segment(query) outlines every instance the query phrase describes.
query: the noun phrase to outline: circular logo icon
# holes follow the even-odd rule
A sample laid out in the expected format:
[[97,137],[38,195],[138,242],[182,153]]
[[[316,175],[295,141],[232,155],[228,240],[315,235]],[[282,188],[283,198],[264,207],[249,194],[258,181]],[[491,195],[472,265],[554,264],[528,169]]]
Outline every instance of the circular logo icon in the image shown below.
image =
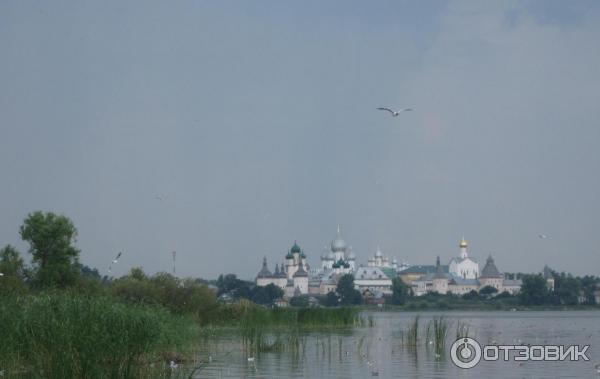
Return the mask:
[[481,359],[482,355],[481,347],[477,341],[468,337],[466,338],[459,338],[452,344],[450,353],[452,362],[460,368],[466,369],[471,368],[477,365]]

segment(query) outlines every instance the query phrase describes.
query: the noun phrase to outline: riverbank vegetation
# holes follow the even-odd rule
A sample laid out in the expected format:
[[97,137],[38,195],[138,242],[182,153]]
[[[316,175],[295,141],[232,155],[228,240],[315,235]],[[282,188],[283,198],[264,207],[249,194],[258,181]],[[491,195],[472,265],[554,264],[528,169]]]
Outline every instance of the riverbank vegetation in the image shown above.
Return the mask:
[[91,296],[68,292],[50,291],[19,296],[4,296],[0,305],[0,325],[2,325],[0,351],[0,367],[6,375],[21,374],[28,376],[49,378],[130,377],[142,375],[156,365],[157,370],[164,366],[163,353],[185,349],[198,333],[197,327],[191,318],[173,315],[162,307],[129,305],[107,296]]
[[[324,296],[301,296],[291,299],[288,307],[273,307],[282,298],[283,292],[275,286],[258,287],[231,274],[221,276],[213,282],[191,278],[182,279],[163,271],[150,276],[139,267],[132,268],[128,274],[118,278],[101,276],[98,271],[79,262],[80,251],[74,246],[78,231],[66,216],[35,211],[27,217],[20,229],[21,238],[30,245],[31,265],[26,265],[18,249],[8,245],[0,250],[0,372],[35,377],[139,377],[169,375],[170,366],[184,360],[189,348],[207,331],[219,329],[235,329],[243,340],[249,354],[265,351],[301,350],[307,330],[322,328],[343,330],[357,326],[373,326],[374,320],[361,315],[362,294],[355,289],[352,275],[345,275],[340,278],[337,290]],[[393,279],[393,295],[382,299],[378,305],[400,310],[511,309],[529,306],[543,307],[578,303],[573,294],[578,290],[590,299],[587,288],[598,283],[596,278],[581,279],[559,274],[555,278],[556,291],[550,294],[537,277],[523,277],[524,289],[519,296],[482,291],[469,293],[463,296],[430,294],[418,297],[412,296],[410,289],[400,278]],[[444,318],[429,325],[432,340],[440,347],[449,329]],[[406,335],[408,345],[416,345],[419,335],[419,321],[417,317]],[[457,334],[468,334],[468,326],[457,325]]]
[[[358,309],[343,308],[274,308],[265,306],[282,296],[281,289],[274,287],[239,286],[244,282],[230,276],[210,285],[207,281],[189,278],[183,279],[164,272],[148,275],[139,267],[134,267],[127,275],[117,278],[100,275],[98,271],[79,263],[80,252],[75,246],[77,231],[71,221],[64,216],[52,213],[34,212],[27,217],[20,229],[21,238],[30,245],[31,264],[27,265],[17,249],[8,245],[0,250],[0,375],[54,378],[77,377],[173,377],[172,368],[191,357],[194,344],[198,344],[204,330],[212,328],[233,329],[256,350],[282,349],[301,343],[300,332],[312,328],[347,328],[368,323],[360,316]],[[232,301],[218,301],[217,295],[228,286],[234,287]]]

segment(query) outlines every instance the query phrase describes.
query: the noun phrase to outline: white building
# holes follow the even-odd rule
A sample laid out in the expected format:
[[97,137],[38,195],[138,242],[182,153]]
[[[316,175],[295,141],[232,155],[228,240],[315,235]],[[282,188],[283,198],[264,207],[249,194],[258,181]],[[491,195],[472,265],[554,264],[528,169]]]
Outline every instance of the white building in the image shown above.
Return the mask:
[[270,273],[265,256],[262,267],[256,278],[256,285],[261,286],[273,284],[283,289],[285,298],[301,295],[325,295],[330,292],[335,292],[339,278],[346,274],[353,274],[355,281],[355,288],[363,293],[367,290],[374,294],[391,294],[392,278],[396,276],[396,260],[390,262],[378,248],[374,258],[374,264],[367,267],[356,267],[356,256],[342,237],[339,226],[338,225],[336,236],[324,250],[321,256],[321,266],[311,270],[306,260],[306,255],[296,242],[285,256],[285,264],[275,266],[275,273]]
[[377,246],[377,250],[372,257],[368,259],[368,263],[367,266],[369,267],[390,268],[394,270],[398,270],[398,261],[394,258],[390,260],[381,250],[379,246]]
[[479,276],[479,264],[473,258],[469,257],[467,249],[468,247],[467,241],[463,237],[459,244],[459,256],[451,259],[449,265],[449,272],[454,275],[466,279],[477,279]]
[[256,278],[256,284],[259,286],[266,286],[270,284],[274,284],[284,290],[284,296],[291,297],[298,293],[305,294],[309,294],[309,267],[306,261],[306,255],[295,241],[294,244],[285,257],[285,265],[281,264],[281,269],[277,264],[274,273],[271,273],[268,268],[266,257],[263,258],[263,264],[261,269]]
[[381,293],[385,295],[392,295],[392,279],[382,271],[382,269],[378,267],[360,267],[354,272],[353,272],[355,288],[361,292],[362,295],[367,289],[372,293]]
[[325,248],[321,256],[321,267],[324,273],[332,269],[335,273],[342,274],[351,273],[356,268],[356,257],[351,248],[346,243],[341,235],[339,224],[338,226],[336,236],[329,246]]
[[450,272],[444,272],[443,266],[440,264],[439,257],[437,259],[435,273],[429,273],[412,282],[411,285],[415,296],[420,296],[430,292],[445,294],[449,293],[459,295],[463,295],[472,291],[479,291],[486,286],[490,286],[496,289],[498,293],[507,292],[514,295],[519,292],[522,284],[521,279],[513,280],[505,279],[504,275],[499,272],[491,255],[486,259],[486,264],[480,274],[477,278],[465,278],[462,271],[460,276]]

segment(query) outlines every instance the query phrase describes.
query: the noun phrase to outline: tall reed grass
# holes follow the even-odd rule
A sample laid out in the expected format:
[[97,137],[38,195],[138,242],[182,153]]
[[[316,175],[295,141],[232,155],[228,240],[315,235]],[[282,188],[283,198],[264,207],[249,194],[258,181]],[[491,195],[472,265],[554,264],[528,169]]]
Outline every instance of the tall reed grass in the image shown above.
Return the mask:
[[456,332],[456,339],[470,337],[470,327],[468,323],[464,322],[463,322],[459,320],[457,323]]
[[438,317],[434,317],[431,321],[433,328],[432,327],[433,335],[433,340],[435,348],[436,354],[442,355],[445,350],[445,343],[449,326],[447,319],[443,315]]
[[246,301],[242,301],[235,304],[223,305],[216,309],[210,317],[209,325],[219,325],[223,326],[258,323],[271,327],[279,326],[328,327],[340,327],[365,326],[367,322],[356,308],[267,308]]
[[240,317],[239,327],[245,352],[251,356],[264,352],[280,352],[285,351],[299,354],[304,352],[306,342],[305,331],[322,327],[349,327],[359,325],[364,326],[365,322],[356,309],[346,308],[337,308],[333,309],[317,308],[294,309],[286,308],[269,309],[255,306],[247,306]]
[[157,360],[161,352],[174,350],[185,345],[195,334],[197,328],[191,319],[174,316],[162,308],[156,307],[126,305],[111,297],[87,297],[62,292],[23,296],[4,297],[0,303],[0,369],[4,370],[5,375],[18,374],[30,377],[58,378],[139,377],[151,361]]
[[416,346],[418,341],[419,333],[419,323],[420,317],[418,314],[412,321],[409,325],[409,326],[406,332],[407,344],[409,346],[417,347]]

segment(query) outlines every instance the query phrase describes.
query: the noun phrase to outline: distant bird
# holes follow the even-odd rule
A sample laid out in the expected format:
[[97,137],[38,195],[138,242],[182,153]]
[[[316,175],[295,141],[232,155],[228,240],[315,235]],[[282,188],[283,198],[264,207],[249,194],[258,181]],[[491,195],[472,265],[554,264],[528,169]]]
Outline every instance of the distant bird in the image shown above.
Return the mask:
[[545,239],[549,238],[548,235],[544,234],[540,234],[537,236],[541,239]]
[[113,263],[118,263],[118,259],[121,257],[122,253],[123,252],[119,252],[116,257],[112,262]]
[[253,357],[248,357],[247,360],[249,362],[254,362],[255,358]]
[[4,274],[0,272],[0,277],[4,276]]
[[155,198],[157,200],[162,201],[166,199],[168,197],[165,195],[155,195],[154,199]]
[[117,264],[120,257],[121,257],[122,253],[123,252],[119,252],[115,258],[111,263],[109,266],[108,271],[110,274],[112,271],[112,264]]
[[175,369],[178,368],[178,364],[173,361],[174,360],[171,360],[169,366],[171,369]]
[[600,364],[597,364],[594,366],[598,374],[600,374]]
[[399,115],[400,113],[408,111],[414,111],[410,108],[406,108],[395,111],[389,108],[385,107],[379,107],[376,109],[389,112],[393,117],[395,117]]

